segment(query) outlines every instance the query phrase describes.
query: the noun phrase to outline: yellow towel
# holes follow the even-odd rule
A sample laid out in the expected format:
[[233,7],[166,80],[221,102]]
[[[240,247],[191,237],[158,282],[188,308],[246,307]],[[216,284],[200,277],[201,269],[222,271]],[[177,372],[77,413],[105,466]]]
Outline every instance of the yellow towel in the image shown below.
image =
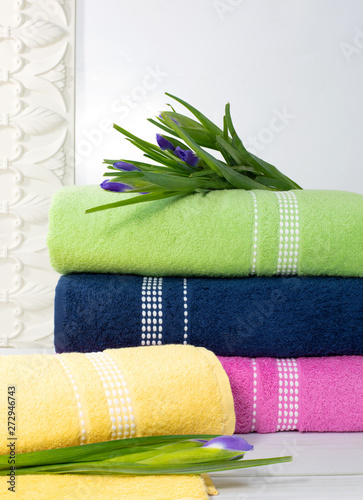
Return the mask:
[[[216,356],[210,351],[188,345],[166,345],[107,350],[102,353],[81,354],[0,356],[0,415],[8,415],[7,387],[15,387],[16,449],[18,453],[139,436],[177,434],[233,434],[235,423],[233,399],[228,378]],[[8,454],[8,432],[7,419],[3,417],[0,421],[0,454]]]
[[51,475],[27,476],[19,476],[16,480],[15,493],[8,491],[5,477],[0,477],[0,499],[33,500],[208,500],[208,489],[203,477],[199,476],[127,476],[123,477],[119,476]]

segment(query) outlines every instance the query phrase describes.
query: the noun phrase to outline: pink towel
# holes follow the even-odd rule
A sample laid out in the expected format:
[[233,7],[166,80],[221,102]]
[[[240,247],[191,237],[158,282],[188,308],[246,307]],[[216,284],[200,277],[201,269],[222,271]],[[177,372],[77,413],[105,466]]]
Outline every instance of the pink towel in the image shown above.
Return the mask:
[[287,359],[231,357],[218,357],[229,377],[234,398],[236,415],[236,433],[245,433],[252,432],[265,433],[288,430],[323,432],[363,431],[363,356],[339,356],[335,357],[326,357]]

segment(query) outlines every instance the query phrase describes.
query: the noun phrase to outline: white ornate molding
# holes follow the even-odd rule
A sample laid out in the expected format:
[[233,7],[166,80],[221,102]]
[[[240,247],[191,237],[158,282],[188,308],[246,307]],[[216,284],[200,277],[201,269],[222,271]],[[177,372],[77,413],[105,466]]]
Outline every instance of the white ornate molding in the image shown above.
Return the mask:
[[54,289],[59,276],[50,268],[46,245],[47,217],[51,195],[63,185],[74,184],[74,66],[75,32],[75,0],[0,0],[0,218],[0,347],[33,348],[51,348],[53,344],[53,311]]

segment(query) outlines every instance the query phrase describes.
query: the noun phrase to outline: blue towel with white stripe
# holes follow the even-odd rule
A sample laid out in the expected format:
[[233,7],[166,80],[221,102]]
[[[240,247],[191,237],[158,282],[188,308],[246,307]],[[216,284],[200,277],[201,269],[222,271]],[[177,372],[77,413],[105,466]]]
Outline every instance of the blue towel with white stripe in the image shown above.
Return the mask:
[[363,280],[358,278],[321,277],[249,278],[239,279],[217,278],[171,278],[107,274],[71,274],[61,277],[56,288],[55,303],[55,347],[57,352],[92,352],[106,349],[147,345],[176,344],[191,344],[204,347],[221,356],[270,357],[289,357],[363,354]]

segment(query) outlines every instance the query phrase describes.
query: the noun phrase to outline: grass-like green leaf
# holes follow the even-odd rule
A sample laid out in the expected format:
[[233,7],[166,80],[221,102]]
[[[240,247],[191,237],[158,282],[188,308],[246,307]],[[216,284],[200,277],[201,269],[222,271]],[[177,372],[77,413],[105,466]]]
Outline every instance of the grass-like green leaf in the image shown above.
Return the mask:
[[124,199],[114,203],[110,203],[91,208],[85,210],[85,213],[91,213],[108,209],[112,208],[116,208],[129,205],[151,201],[161,200],[167,198],[176,196],[180,196],[192,193],[194,191],[164,191],[159,194],[154,194],[154,193],[142,195],[132,198]]
[[177,137],[177,135],[173,130],[168,127],[167,127],[162,123],[160,123],[162,120],[158,118],[159,121],[157,121],[151,118],[148,118],[147,121],[149,121],[149,122],[163,130],[169,134],[173,135]]
[[[154,436],[139,437],[88,444],[77,446],[61,448],[18,454],[16,456],[16,467],[26,467],[30,466],[67,463],[88,460],[90,456],[98,455],[103,459],[108,458],[112,452],[117,451],[118,455],[133,453],[139,450],[143,450],[147,447],[157,448],[193,439],[210,440],[220,435],[201,434],[199,435],[176,435]],[[0,470],[8,470],[9,466],[8,461],[8,455],[0,455]]]
[[214,137],[218,135],[223,136],[223,131],[204,115],[198,110],[185,101],[171,94],[166,92],[165,94],[172,98],[183,105],[185,107],[193,114],[210,134]]
[[234,141],[235,146],[239,151],[242,157],[242,161],[246,162],[266,176],[273,178],[281,181],[281,189],[287,190],[292,189],[301,189],[299,186],[288,178],[274,166],[252,154],[247,151],[236,131],[233,124],[230,112],[230,104],[227,102],[225,109],[225,114],[228,128]]
[[164,174],[158,173],[148,172],[144,174],[144,179],[161,187],[170,191],[189,190],[193,190],[199,187],[204,183],[205,183],[205,179],[201,178],[182,177],[177,175],[171,174]]
[[[37,466],[17,469],[17,475],[50,474],[89,474],[93,475],[97,474],[104,475],[158,475],[165,474],[169,475],[180,474],[196,474],[209,473],[268,465],[293,461],[291,456],[284,456],[284,457],[250,460],[237,460],[191,464],[171,466],[151,466],[139,464],[128,465],[110,461],[87,462],[66,464]],[[8,472],[7,470],[0,471],[0,476],[6,476]]]
[[233,146],[241,147],[245,149],[242,142],[237,133],[234,127],[231,116],[230,111],[230,103],[227,103],[225,107],[225,114],[226,124],[229,131],[232,137],[233,142]]
[[216,137],[217,142],[220,146],[233,160],[235,162],[234,165],[238,165],[242,163],[243,163],[244,159],[243,155],[241,154],[239,150],[228,143],[223,137],[219,136]]
[[184,115],[178,113],[172,112],[167,112],[169,116],[195,140],[200,146],[209,148],[216,149],[216,144],[215,137],[209,133],[209,131],[202,125],[196,121]]
[[[168,135],[161,134],[175,147],[179,147],[184,150],[189,149],[199,158],[198,164],[193,166],[183,161],[172,150],[163,150],[157,145],[139,138],[119,125],[114,125],[115,129],[125,136],[128,141],[144,153],[145,161],[104,159],[108,171],[104,175],[115,182],[123,182],[132,186],[132,193],[145,192],[149,194],[127,199],[88,209],[87,213],[170,197],[198,192],[202,193],[218,189],[252,189],[281,190],[300,189],[302,188],[272,165],[249,152],[236,132],[231,116],[230,103],[226,104],[223,119],[223,130],[198,110],[185,101],[171,94],[165,93],[181,104],[194,115],[195,119],[176,112],[171,105],[172,111],[164,111],[157,118],[148,120]],[[122,161],[133,164],[140,169],[139,173],[126,173],[112,166],[117,161]],[[217,158],[203,148],[219,151],[224,159]]]
[[162,115],[167,124],[176,131],[177,131],[180,137],[187,143],[189,147],[195,151],[198,156],[204,160],[207,165],[219,175],[224,177],[235,187],[249,190],[250,189],[267,189],[265,186],[254,181],[248,177],[239,173],[215,158],[200,147],[183,129],[173,122],[173,120],[168,116],[168,112],[163,112]]
[[[203,443],[218,436],[212,435],[187,435],[183,436],[161,436],[125,439],[65,448],[18,454],[16,458],[16,475],[52,474],[147,475],[172,474],[196,474],[252,467],[291,461],[292,457],[287,456],[282,457],[254,460],[242,460],[245,451],[237,452],[232,449],[209,446],[204,448]],[[8,457],[3,455],[0,459],[0,476],[7,476],[9,472]]]

